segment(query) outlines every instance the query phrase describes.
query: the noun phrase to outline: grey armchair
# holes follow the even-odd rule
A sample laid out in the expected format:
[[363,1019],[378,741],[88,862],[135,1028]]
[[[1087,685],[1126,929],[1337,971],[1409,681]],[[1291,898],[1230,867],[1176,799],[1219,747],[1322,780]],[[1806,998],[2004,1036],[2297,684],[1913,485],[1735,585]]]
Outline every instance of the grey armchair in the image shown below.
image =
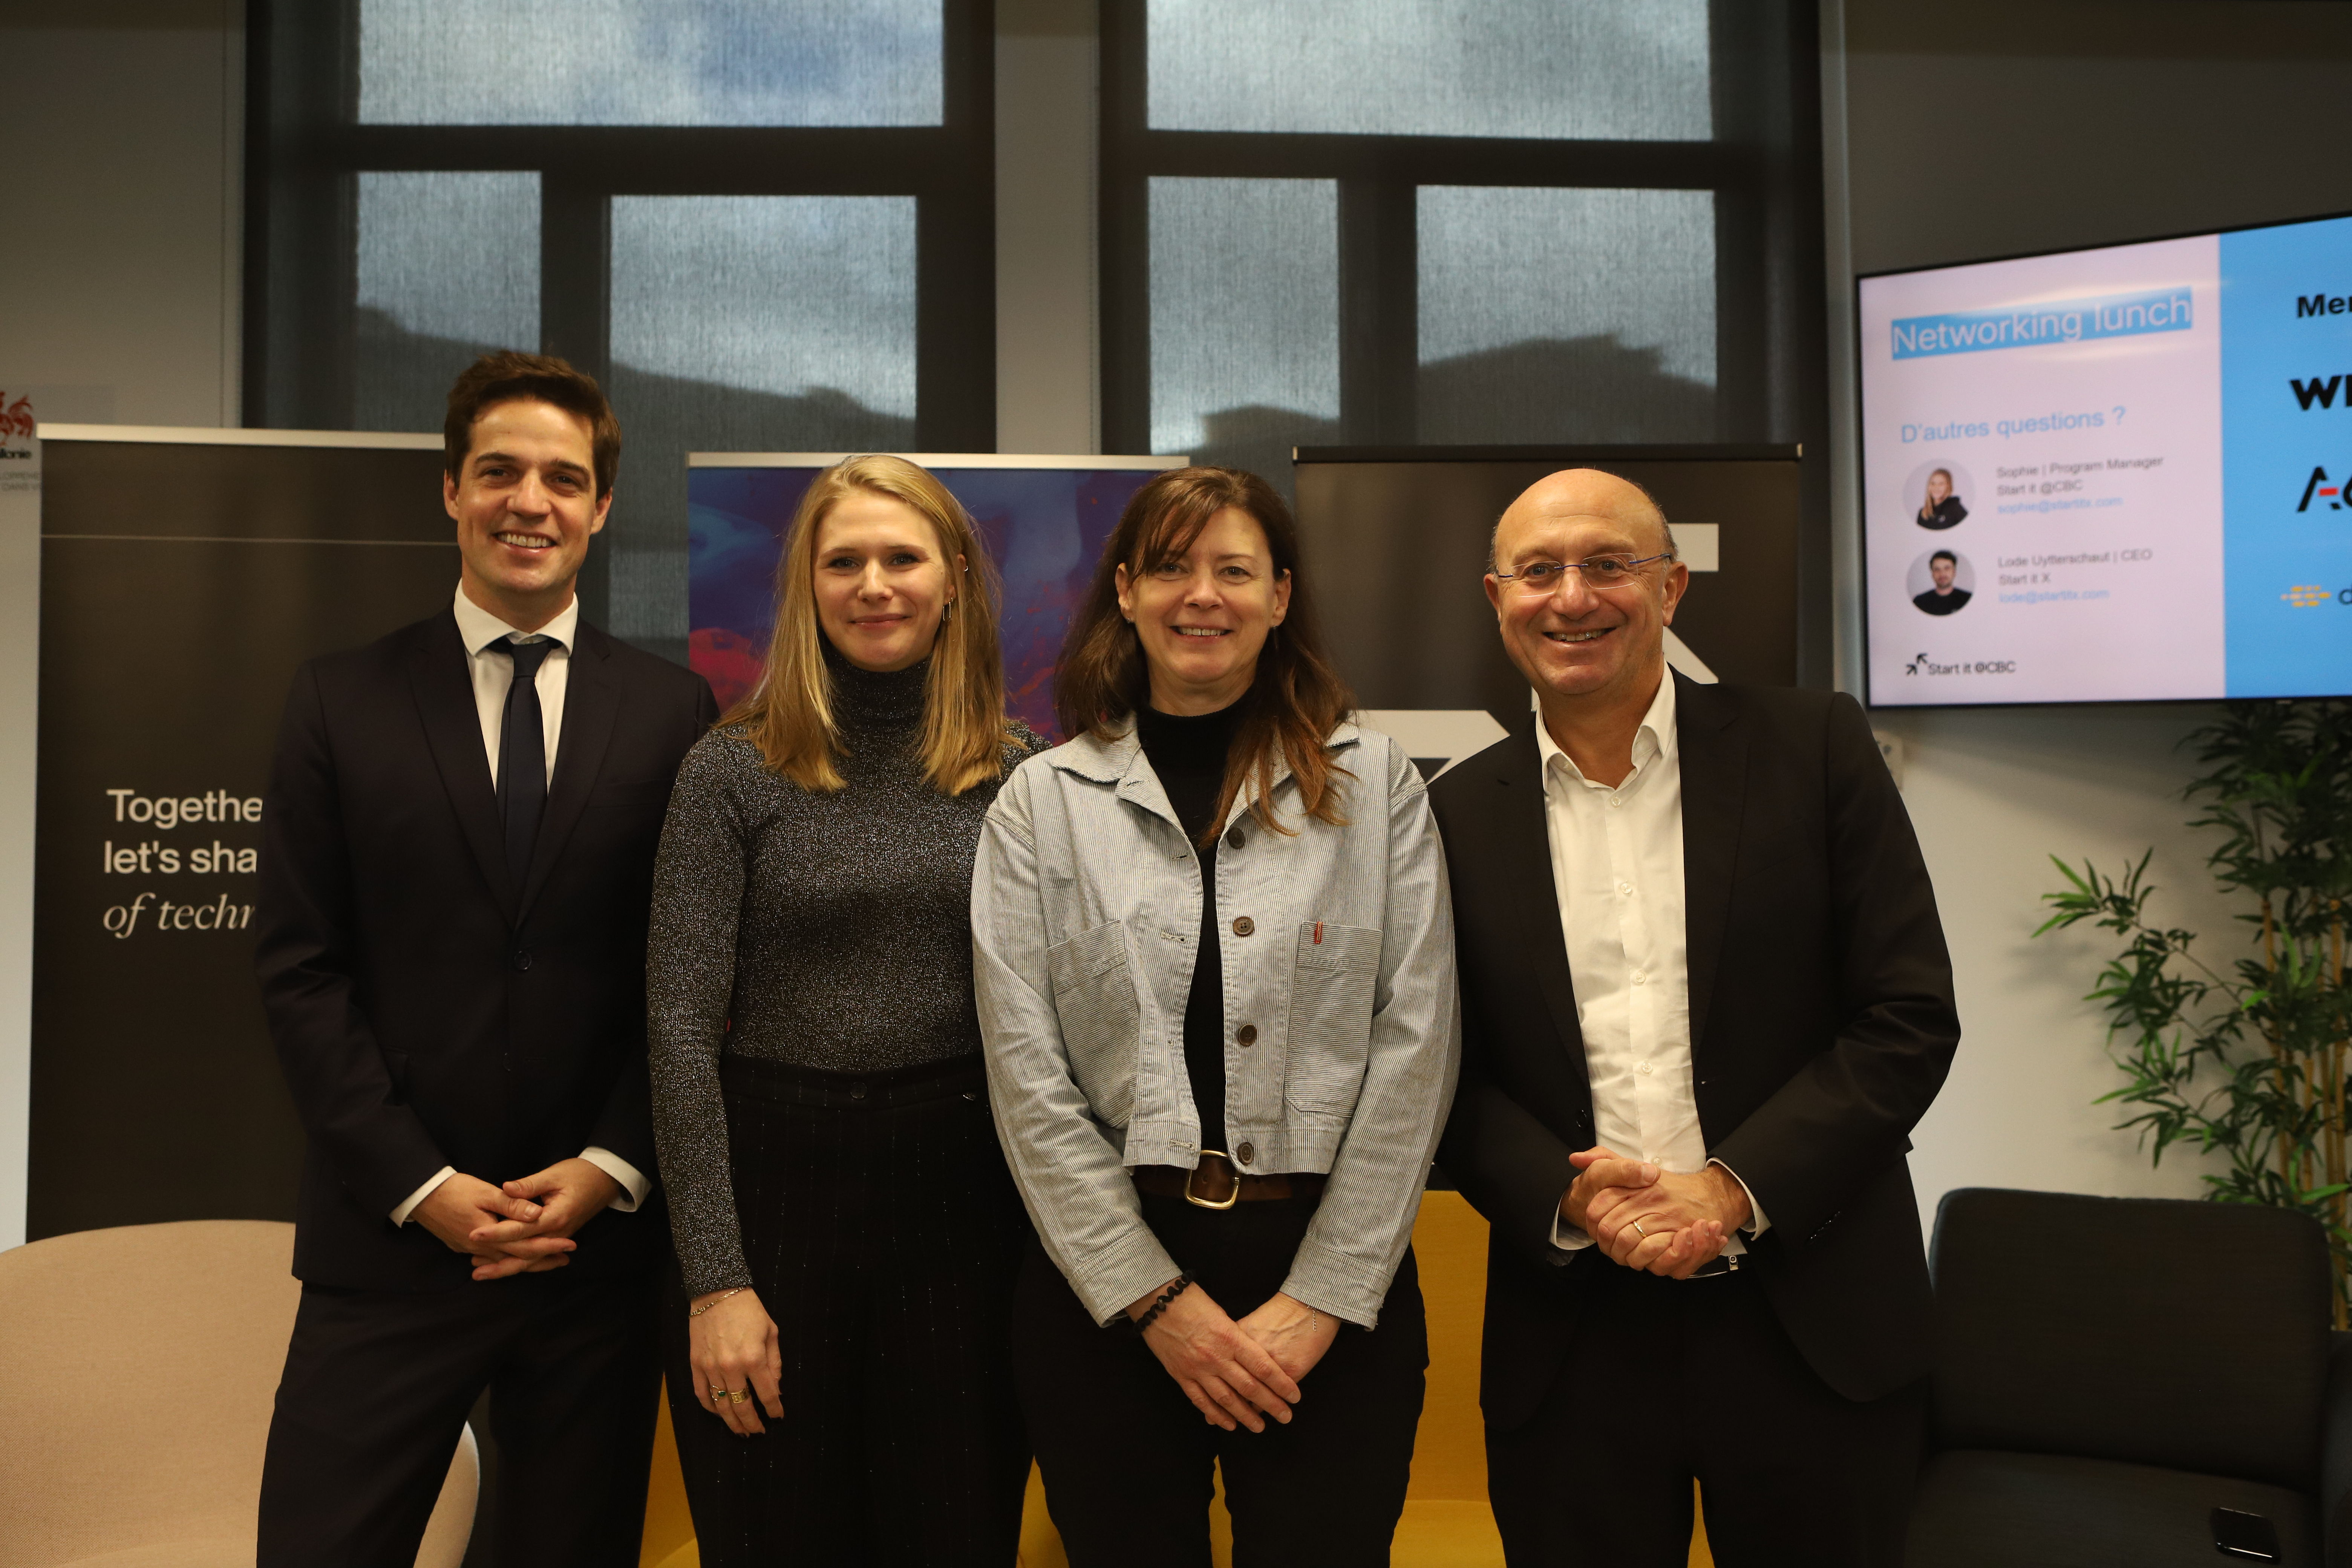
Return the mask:
[[1948,1194],[1939,1207],[1930,1258],[1937,1306],[1930,1446],[1906,1556],[1907,1568],[2159,1568],[2226,1563],[2212,1532],[2216,1507],[2262,1515],[2274,1527],[2282,1564],[2352,1568],[2352,1361],[2330,1329],[2331,1269],[2322,1227],[2305,1216],[2273,1208],[1969,1188]]

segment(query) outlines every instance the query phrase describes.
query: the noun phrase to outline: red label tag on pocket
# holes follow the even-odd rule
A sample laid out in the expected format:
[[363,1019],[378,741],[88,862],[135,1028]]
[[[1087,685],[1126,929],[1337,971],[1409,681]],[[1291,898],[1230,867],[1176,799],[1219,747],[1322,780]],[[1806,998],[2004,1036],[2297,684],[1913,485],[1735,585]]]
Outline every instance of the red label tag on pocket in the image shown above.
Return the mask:
[[1323,939],[1323,922],[1318,921],[1315,925],[1312,941],[1314,944],[1319,945]]

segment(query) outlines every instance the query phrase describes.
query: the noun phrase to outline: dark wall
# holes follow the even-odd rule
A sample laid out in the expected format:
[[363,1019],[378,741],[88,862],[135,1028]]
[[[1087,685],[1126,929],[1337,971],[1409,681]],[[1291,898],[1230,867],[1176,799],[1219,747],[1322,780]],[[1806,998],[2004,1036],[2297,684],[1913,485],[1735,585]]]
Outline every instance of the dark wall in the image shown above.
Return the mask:
[[1847,0],[1845,34],[1853,263],[1863,272],[2105,242],[2352,210],[2352,160],[2343,154],[2352,100],[2352,4],[2281,0]]

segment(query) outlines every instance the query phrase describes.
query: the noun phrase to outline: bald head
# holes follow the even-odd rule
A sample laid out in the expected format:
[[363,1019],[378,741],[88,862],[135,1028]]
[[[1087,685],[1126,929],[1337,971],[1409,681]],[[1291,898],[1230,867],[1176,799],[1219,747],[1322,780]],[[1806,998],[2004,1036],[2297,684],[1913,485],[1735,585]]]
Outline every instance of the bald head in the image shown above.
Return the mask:
[[1643,488],[1627,479],[1592,468],[1575,468],[1549,474],[1525,489],[1500,516],[1490,538],[1490,564],[1510,558],[1507,536],[1537,523],[1580,518],[1599,518],[1620,523],[1643,543],[1644,555],[1674,551],[1671,530],[1662,510]]

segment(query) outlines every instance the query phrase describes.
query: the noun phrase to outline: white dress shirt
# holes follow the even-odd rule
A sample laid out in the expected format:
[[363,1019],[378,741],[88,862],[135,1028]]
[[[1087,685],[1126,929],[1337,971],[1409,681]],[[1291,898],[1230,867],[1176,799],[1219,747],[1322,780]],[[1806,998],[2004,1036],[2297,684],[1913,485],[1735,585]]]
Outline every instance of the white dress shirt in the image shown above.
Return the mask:
[[[552,783],[567,690],[569,657],[577,634],[579,605],[576,597],[552,620],[534,633],[523,633],[472,602],[460,586],[455,596],[454,614],[468,658],[472,685],[493,785],[499,781],[505,702],[513,679],[514,665],[511,656],[490,651],[497,643],[551,640],[558,645],[540,664],[534,683],[541,706],[548,784]],[[650,1181],[630,1163],[601,1146],[588,1146],[580,1156],[607,1173],[624,1190],[611,1206],[623,1212],[635,1211],[649,1191]],[[446,1165],[425,1182],[390,1214],[395,1226],[404,1226],[418,1205],[456,1172]]]
[[455,615],[462,641],[467,652],[472,685],[494,788],[500,774],[502,729],[506,699],[512,681],[514,667],[512,657],[490,650],[499,643],[551,640],[557,645],[540,664],[534,683],[541,704],[548,784],[551,786],[568,687],[568,666],[580,616],[577,596],[561,614],[533,634],[521,633],[473,603],[460,588],[455,598]]
[[[1674,679],[1664,676],[1633,742],[1633,771],[1613,788],[1587,778],[1538,721],[1536,729],[1544,784],[1547,833],[1561,928],[1578,1008],[1598,1142],[1622,1156],[1644,1161],[1674,1173],[1697,1173],[1710,1163],[1696,1100],[1690,1027],[1681,795]],[[1593,1237],[1556,1216],[1553,1243],[1570,1251],[1591,1245]],[[1744,1233],[1759,1236],[1768,1225],[1750,1192],[1753,1217]],[[1727,1240],[1727,1255],[1746,1250],[1737,1233]]]

